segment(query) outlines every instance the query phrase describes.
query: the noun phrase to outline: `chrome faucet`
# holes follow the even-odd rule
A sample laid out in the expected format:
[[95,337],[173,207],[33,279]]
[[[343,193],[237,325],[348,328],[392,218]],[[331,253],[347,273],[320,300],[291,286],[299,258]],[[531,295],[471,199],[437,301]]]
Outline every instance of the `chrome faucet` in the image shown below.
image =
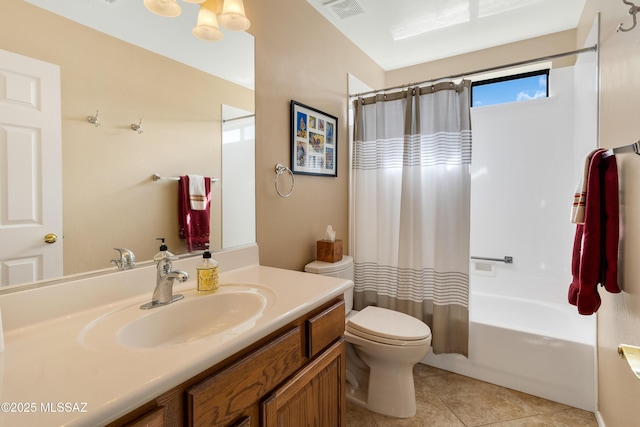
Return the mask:
[[113,249],[119,252],[119,259],[111,259],[111,264],[115,265],[119,270],[125,270],[133,268],[135,265],[135,257],[134,253],[130,250],[126,248],[115,248]]
[[141,305],[140,309],[149,309],[169,304],[185,297],[181,294],[173,295],[173,285],[175,280],[182,282],[187,281],[189,276],[187,272],[176,270],[172,272],[172,260],[178,259],[169,252],[165,250],[162,254],[160,257],[153,257],[157,262],[156,286],[154,290],[151,302]]

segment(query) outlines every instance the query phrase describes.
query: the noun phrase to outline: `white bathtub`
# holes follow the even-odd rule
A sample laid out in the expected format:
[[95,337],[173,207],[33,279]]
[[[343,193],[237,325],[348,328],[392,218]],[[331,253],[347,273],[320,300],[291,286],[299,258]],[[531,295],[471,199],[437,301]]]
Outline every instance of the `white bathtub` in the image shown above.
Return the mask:
[[595,316],[580,316],[570,304],[553,304],[481,293],[472,293],[470,299],[470,323],[469,358],[453,354],[428,354],[422,362],[429,365],[586,410],[596,411]]

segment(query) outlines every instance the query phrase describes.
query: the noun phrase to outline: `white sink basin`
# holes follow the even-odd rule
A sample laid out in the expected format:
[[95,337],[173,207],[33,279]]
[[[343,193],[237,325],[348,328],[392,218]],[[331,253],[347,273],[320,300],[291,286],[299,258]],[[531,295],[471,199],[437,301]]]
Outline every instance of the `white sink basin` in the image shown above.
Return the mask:
[[222,285],[217,293],[202,295],[194,291],[181,292],[185,298],[165,306],[161,306],[148,310],[140,310],[139,302],[111,312],[97,319],[82,330],[80,340],[84,345],[95,350],[102,350],[123,348],[150,349],[185,344],[210,337],[225,340],[251,328],[255,322],[275,300],[275,295],[270,289],[254,285]]

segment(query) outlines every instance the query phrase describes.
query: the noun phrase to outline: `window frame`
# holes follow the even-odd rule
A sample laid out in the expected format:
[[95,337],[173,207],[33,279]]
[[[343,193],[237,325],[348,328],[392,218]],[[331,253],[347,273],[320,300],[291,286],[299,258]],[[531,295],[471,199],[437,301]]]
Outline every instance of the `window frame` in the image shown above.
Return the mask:
[[[549,79],[550,69],[548,68],[538,70],[492,78],[483,80],[473,81],[471,88],[471,104],[472,108],[475,108],[474,103],[474,88],[477,86],[482,86],[515,80],[545,75],[546,77],[546,88],[545,98],[549,98]],[[478,106],[479,107],[504,104],[505,103],[493,103],[495,104],[490,104]]]

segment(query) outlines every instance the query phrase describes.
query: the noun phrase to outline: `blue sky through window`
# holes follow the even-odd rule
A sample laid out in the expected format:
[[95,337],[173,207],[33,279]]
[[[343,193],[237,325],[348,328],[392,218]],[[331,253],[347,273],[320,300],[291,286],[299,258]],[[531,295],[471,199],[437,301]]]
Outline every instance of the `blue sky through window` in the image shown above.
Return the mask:
[[472,88],[472,95],[473,107],[477,107],[540,98],[548,97],[548,71],[545,70],[541,73],[534,75],[527,74],[521,77],[515,76],[508,77],[504,79],[498,79],[481,82],[475,82]]

